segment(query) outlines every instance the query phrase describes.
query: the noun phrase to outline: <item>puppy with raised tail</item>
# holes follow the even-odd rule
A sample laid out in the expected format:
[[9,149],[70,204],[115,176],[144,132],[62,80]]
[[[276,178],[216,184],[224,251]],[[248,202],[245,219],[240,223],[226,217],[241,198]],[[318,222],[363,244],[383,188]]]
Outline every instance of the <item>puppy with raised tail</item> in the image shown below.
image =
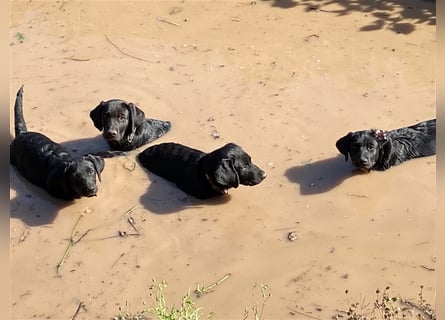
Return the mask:
[[10,146],[10,163],[15,166],[22,176],[32,183],[47,190],[48,193],[55,197],[70,200],[83,197],[91,197],[96,195],[98,190],[96,183],[96,174],[100,182],[100,174],[104,168],[104,161],[101,157],[94,155],[88,155],[74,158],[59,144],[54,142],[41,133],[28,131],[26,125],[23,115],[23,85],[17,92],[14,110],[15,124],[15,137]]
[[205,199],[226,194],[230,188],[237,188],[240,184],[250,186],[258,184],[266,177],[266,173],[252,162],[250,156],[239,146],[233,143],[229,143],[213,152],[207,153],[176,143],[164,143],[149,147],[138,155],[138,159],[142,166],[159,176],[169,181],[174,183],[183,191],[199,199]]
[[399,164],[407,160],[420,157],[430,156],[436,154],[436,119],[431,119],[414,125],[388,131],[377,129],[350,132],[335,143],[337,148],[345,157],[345,161],[350,155],[352,164],[357,168],[363,171],[377,170],[382,171]]

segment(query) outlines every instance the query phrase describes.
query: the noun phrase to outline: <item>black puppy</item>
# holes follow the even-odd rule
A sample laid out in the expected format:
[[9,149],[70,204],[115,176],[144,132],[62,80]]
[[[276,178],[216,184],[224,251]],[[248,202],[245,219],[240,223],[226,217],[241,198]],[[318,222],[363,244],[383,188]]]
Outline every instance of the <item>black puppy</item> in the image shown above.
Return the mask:
[[46,189],[50,194],[56,197],[71,200],[84,196],[88,197],[95,196],[98,190],[96,183],[96,173],[100,182],[100,174],[104,168],[104,161],[101,157],[90,155],[74,158],[59,144],[54,142],[42,134],[35,132],[28,132],[23,115],[23,85],[17,92],[14,110],[15,122],[15,137],[10,146],[10,163],[16,166],[17,170],[27,179],[34,184]]
[[350,154],[352,163],[357,168],[365,171],[376,170],[382,171],[413,158],[428,156],[436,154],[436,118],[431,120],[424,121],[414,125],[389,131],[378,130],[376,129],[351,132],[337,141],[336,144],[337,149],[345,156],[345,161]]
[[169,121],[165,121],[145,118],[144,112],[132,103],[117,99],[111,99],[113,100],[103,101],[90,112],[90,116],[96,128],[103,132],[103,136],[107,141],[111,148],[115,150],[127,151],[135,149],[162,136],[170,130],[171,124]]
[[229,188],[237,188],[239,184],[251,186],[258,184],[266,177],[266,173],[257,166],[251,162],[251,158],[242,148],[235,144],[230,143],[210,153],[206,153],[175,143],[164,143],[147,148],[138,155],[138,159],[143,166],[154,173],[176,184],[180,189],[189,194],[198,198],[203,199],[226,194]]

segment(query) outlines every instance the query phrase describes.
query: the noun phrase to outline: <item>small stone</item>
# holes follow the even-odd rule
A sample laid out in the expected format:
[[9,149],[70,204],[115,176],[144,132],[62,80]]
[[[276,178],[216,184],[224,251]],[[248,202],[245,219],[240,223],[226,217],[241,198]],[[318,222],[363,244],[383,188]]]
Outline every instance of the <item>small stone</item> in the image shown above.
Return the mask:
[[288,240],[290,241],[294,241],[298,239],[298,237],[296,233],[297,232],[289,232],[287,236]]
[[212,130],[211,136],[215,139],[216,139],[220,138],[220,134],[215,130],[213,132]]

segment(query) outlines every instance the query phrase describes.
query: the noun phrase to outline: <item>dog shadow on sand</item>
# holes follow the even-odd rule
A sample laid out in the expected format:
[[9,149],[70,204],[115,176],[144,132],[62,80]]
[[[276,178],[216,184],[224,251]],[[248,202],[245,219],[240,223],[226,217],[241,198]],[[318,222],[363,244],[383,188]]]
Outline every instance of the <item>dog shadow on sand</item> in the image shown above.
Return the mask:
[[10,175],[10,188],[16,192],[15,197],[10,199],[10,218],[16,218],[21,220],[25,225],[29,227],[45,225],[49,225],[53,223],[59,211],[73,203],[74,202],[56,198],[47,193],[44,189],[37,186],[31,183],[23,177],[19,173],[14,166],[11,166]]
[[174,184],[144,169],[148,177],[148,182],[147,180],[148,187],[147,192],[141,195],[140,202],[144,207],[146,209],[156,214],[163,214],[176,213],[191,208],[198,208],[207,206],[220,205],[230,201],[230,189],[228,195],[225,195],[204,200],[199,199],[187,194],[181,190]]
[[99,153],[109,151],[110,147],[102,135],[98,135],[93,137],[77,139],[63,142],[59,142],[65,149],[71,153],[73,157],[83,156],[83,155]]
[[[341,155],[334,157],[304,164],[300,166],[294,166],[285,171],[285,175],[289,181],[300,185],[300,195],[310,195],[324,193],[329,191],[339,185],[346,179],[361,172],[356,172],[350,163],[345,163],[344,156]],[[176,213],[189,208],[193,208],[216,205],[221,205],[230,201],[230,193],[237,190],[229,189],[229,195],[202,200],[196,198],[188,195],[175,186],[176,185],[146,170],[145,171],[148,177],[148,189],[140,198],[140,202],[145,208],[151,212],[159,214]]]
[[346,179],[357,174],[363,174],[360,172],[356,171],[350,163],[346,163],[343,155],[338,155],[338,156],[304,164],[299,166],[292,167],[286,170],[285,175],[289,181],[300,185],[300,195],[310,195],[324,193],[331,190],[342,183]]

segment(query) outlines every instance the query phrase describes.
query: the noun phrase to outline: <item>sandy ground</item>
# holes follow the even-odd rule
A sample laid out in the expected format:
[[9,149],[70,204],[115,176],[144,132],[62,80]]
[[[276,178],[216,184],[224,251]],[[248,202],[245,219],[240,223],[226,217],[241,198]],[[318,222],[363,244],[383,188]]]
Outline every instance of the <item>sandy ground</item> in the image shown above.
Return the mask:
[[[138,104],[149,117],[172,121],[172,130],[154,143],[174,141],[209,152],[230,141],[241,145],[269,175],[259,186],[233,188],[227,200],[197,201],[140,167],[135,158],[140,148],[123,157],[107,159],[98,196],[68,203],[53,199],[42,190],[28,183],[11,167],[11,209],[10,230],[12,319],[71,319],[81,301],[86,305],[75,319],[109,319],[123,309],[134,312],[153,305],[148,291],[153,279],[167,282],[167,303],[178,304],[182,295],[199,285],[208,285],[228,274],[232,275],[209,293],[195,300],[205,315],[212,311],[214,319],[243,319],[245,307],[250,311],[263,300],[258,284],[266,284],[272,293],[264,308],[264,319],[328,319],[348,306],[348,299],[373,302],[375,289],[390,286],[393,293],[415,301],[421,284],[427,301],[434,302],[435,290],[434,218],[436,210],[436,157],[413,160],[384,172],[352,176],[352,168],[336,150],[335,141],[349,131],[372,128],[392,129],[435,117],[435,3],[423,1],[363,1],[358,3],[339,0],[303,1],[182,1],[147,2],[12,1],[11,8],[11,102],[19,86],[24,83],[25,116],[30,130],[42,132],[77,154],[108,148],[87,115],[100,101],[118,97]],[[76,221],[81,217],[78,236],[90,230],[73,248],[58,275],[55,268],[62,257]],[[125,218],[132,216],[141,236],[118,237],[119,232],[135,233]],[[296,232],[297,241],[287,239],[288,232]],[[123,219],[122,214],[137,205],[136,209]],[[11,112],[11,138],[14,130]]]

